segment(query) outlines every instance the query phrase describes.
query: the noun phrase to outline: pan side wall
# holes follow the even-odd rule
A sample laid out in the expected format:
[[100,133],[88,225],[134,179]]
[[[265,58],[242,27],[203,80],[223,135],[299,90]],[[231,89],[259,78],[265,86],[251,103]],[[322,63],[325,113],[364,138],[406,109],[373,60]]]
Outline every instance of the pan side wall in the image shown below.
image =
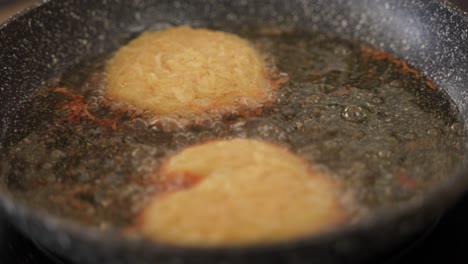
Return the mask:
[[[282,1],[278,0],[261,1],[195,0],[190,1],[154,0],[63,0],[49,2],[0,28],[0,138],[3,144],[34,129],[34,122],[19,114],[28,107],[27,100],[33,92],[58,77],[69,68],[97,56],[110,53],[143,30],[182,24],[229,29],[253,25],[296,27],[312,31],[331,31],[352,39],[358,40],[393,53],[399,57],[407,60],[446,90],[458,107],[464,119],[468,120],[468,44],[468,20],[457,11],[433,1],[351,0]],[[206,254],[200,252],[156,250],[137,243],[110,242],[77,227],[69,229],[48,216],[38,215],[4,197],[0,197],[0,204],[9,218],[26,233],[45,245],[73,258],[79,263],[133,263],[137,254],[142,262],[151,259],[157,259],[164,263],[204,263],[208,262],[221,263],[308,263],[313,259],[322,263],[342,263],[358,261],[396,245],[400,241],[420,231],[460,194],[466,181],[450,194],[444,192],[440,203],[397,219],[393,218],[376,225],[370,225],[337,237],[251,253],[240,252],[217,252]]]

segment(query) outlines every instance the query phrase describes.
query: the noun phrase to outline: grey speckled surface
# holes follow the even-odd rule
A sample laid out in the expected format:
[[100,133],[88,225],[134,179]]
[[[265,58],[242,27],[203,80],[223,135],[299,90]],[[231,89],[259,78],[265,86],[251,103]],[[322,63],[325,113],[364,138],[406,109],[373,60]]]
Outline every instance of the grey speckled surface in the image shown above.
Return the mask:
[[[282,1],[278,0],[256,1],[198,0],[194,1],[150,0],[103,0],[99,1],[83,0],[50,1],[13,22],[0,27],[0,138],[4,143],[32,128],[34,122],[26,123],[27,117],[17,115],[18,111],[29,107],[24,103],[33,91],[59,76],[69,67],[99,55],[109,53],[143,30],[151,27],[185,23],[226,29],[252,25],[277,25],[315,30],[331,31],[391,52],[409,61],[447,91],[461,111],[464,119],[468,119],[468,44],[468,18],[459,11],[437,1],[413,0],[372,0],[354,1],[350,0]],[[105,234],[35,212],[15,203],[6,197],[0,197],[0,204],[8,218],[25,233],[44,245],[81,263],[219,263],[332,263],[360,262],[373,255],[379,254],[421,230],[436,217],[464,191],[467,184],[464,172],[434,193],[411,202],[404,207],[390,212],[384,212],[375,219],[355,227],[322,237],[285,244],[255,248],[204,250],[170,248],[141,241],[125,239],[116,234]]]

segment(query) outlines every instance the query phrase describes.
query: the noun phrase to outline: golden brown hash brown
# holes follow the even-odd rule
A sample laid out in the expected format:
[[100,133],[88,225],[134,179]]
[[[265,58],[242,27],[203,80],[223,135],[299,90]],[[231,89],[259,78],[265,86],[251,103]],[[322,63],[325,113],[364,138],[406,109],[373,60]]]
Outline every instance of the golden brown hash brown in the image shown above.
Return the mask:
[[160,170],[159,178],[179,176],[179,180],[188,176],[191,186],[154,197],[140,215],[137,231],[157,241],[172,244],[198,246],[237,245],[285,240],[311,235],[330,229],[347,220],[347,214],[339,198],[339,187],[335,181],[324,173],[313,169],[307,163],[284,148],[260,141],[247,139],[213,141],[190,147],[167,160]]
[[163,115],[173,114],[185,117],[189,117],[208,111],[214,111],[221,114],[225,114],[246,109],[257,108],[267,101],[274,99],[274,90],[278,87],[278,82],[271,81],[270,75],[261,56],[251,46],[249,42],[233,34],[224,32],[204,29],[195,29],[185,26],[180,26],[156,32],[146,32],[120,49],[108,63],[106,68],[108,81],[107,92],[108,96],[118,101],[127,103],[142,109],[149,110],[156,114]]

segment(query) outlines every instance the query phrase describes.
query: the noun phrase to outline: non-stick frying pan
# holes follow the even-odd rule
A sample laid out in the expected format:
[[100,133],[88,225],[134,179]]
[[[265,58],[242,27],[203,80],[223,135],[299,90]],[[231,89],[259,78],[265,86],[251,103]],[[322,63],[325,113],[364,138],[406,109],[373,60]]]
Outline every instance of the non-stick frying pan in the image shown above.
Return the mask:
[[[0,27],[0,139],[3,145],[27,133],[34,127],[34,120],[30,120],[25,112],[27,99],[39,88],[77,64],[111,52],[134,36],[157,23],[225,28],[262,25],[293,27],[311,31],[317,30],[331,32],[382,49],[408,61],[444,89],[458,107],[465,123],[468,119],[468,16],[450,5],[433,0],[365,0],[361,1],[345,0],[271,0],[265,1],[187,0],[99,0],[58,0],[45,2]],[[393,209],[377,212],[369,219],[326,235],[287,243],[250,247],[201,249],[169,247],[112,233],[102,232],[54,217],[25,206],[12,198],[4,190],[0,195],[0,206],[4,215],[25,234],[53,252],[79,263],[343,263],[366,261],[394,247],[422,231],[455,202],[468,186],[467,167],[461,166],[451,179],[424,195]]]

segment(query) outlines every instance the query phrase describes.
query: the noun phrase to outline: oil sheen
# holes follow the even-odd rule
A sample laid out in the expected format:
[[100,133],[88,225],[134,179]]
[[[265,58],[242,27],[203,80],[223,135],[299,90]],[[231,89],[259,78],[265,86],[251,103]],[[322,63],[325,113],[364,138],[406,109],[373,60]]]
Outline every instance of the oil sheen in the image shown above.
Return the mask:
[[285,146],[302,158],[323,167],[352,192],[359,207],[368,213],[379,208],[394,206],[413,198],[447,178],[462,161],[464,133],[457,110],[446,94],[417,71],[390,55],[353,42],[323,33],[259,31],[235,32],[249,40],[253,45],[290,78],[278,90],[275,102],[248,116],[233,114],[226,116],[214,115],[206,116],[188,126],[176,118],[161,118],[112,101],[105,96],[106,78],[103,67],[106,57],[71,70],[56,85],[43,88],[31,101],[30,113],[36,113],[34,127],[23,137],[3,147],[0,169],[3,189],[27,204],[57,215],[102,228],[122,228],[128,226],[147,200],[158,191],[158,187],[148,184],[149,176],[168,156],[185,147],[212,139],[245,138],[260,139]]

